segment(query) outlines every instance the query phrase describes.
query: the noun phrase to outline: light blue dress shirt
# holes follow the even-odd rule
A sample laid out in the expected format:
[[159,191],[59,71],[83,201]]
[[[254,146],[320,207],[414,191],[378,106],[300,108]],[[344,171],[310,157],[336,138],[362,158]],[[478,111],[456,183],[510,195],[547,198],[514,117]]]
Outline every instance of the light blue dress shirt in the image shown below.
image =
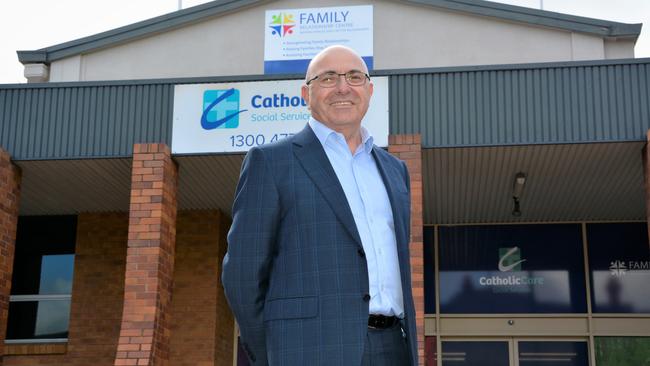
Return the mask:
[[310,117],[309,125],[322,145],[342,187],[353,215],[364,249],[368,270],[370,299],[369,308],[370,314],[394,315],[403,318],[404,311],[402,290],[392,208],[386,189],[375,161],[372,155],[373,138],[365,128],[361,127],[362,142],[353,154],[350,150],[344,136]]

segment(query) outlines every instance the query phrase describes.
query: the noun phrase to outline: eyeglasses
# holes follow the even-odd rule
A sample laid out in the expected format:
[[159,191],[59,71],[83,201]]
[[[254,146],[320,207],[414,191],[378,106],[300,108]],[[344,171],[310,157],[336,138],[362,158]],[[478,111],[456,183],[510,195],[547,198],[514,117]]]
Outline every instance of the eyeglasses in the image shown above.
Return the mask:
[[306,82],[306,85],[310,85],[313,81],[317,82],[319,86],[326,88],[334,87],[338,84],[340,76],[344,76],[346,81],[348,85],[353,86],[360,86],[365,84],[366,80],[370,80],[369,75],[360,71],[350,71],[346,73],[326,72],[316,76]]

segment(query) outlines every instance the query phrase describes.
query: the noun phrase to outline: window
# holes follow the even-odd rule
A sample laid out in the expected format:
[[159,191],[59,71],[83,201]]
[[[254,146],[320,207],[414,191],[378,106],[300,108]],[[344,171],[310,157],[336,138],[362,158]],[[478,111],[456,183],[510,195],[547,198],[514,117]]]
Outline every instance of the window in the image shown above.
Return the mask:
[[648,246],[647,223],[611,223],[607,224],[587,224],[587,234],[589,246],[589,263],[591,275],[592,308],[594,313],[650,313],[650,296],[648,296],[648,284],[650,280],[650,253]]
[[595,337],[595,347],[596,361],[598,366],[646,366],[650,365],[650,337]]
[[442,366],[483,366],[487,365],[494,366],[509,366],[509,347],[508,342],[504,341],[442,341]]
[[76,216],[35,216],[33,217],[20,217],[18,223],[9,309],[6,340],[10,342],[54,341],[67,339],[74,264],[74,254],[76,234]]
[[440,228],[440,283],[440,313],[452,313],[496,314],[501,313],[587,313],[581,226],[577,224],[548,224],[544,225],[489,225]]
[[423,250],[424,254],[424,270],[425,302],[425,314],[434,314],[436,311],[435,295],[436,291],[435,286],[436,281],[435,276],[435,227],[424,227],[423,234],[424,242],[424,246]]
[[587,342],[549,341],[519,341],[518,346],[519,366],[585,366],[589,365],[588,358]]

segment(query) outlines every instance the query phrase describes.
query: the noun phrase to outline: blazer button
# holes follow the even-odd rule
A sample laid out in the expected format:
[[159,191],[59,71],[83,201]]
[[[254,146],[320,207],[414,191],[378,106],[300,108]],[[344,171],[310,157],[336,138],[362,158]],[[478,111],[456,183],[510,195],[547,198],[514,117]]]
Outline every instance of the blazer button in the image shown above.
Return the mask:
[[366,303],[367,302],[370,300],[371,296],[369,294],[365,294],[363,297],[363,299]]
[[365,257],[365,253],[363,249],[359,248],[361,249],[358,249],[358,255],[363,258]]

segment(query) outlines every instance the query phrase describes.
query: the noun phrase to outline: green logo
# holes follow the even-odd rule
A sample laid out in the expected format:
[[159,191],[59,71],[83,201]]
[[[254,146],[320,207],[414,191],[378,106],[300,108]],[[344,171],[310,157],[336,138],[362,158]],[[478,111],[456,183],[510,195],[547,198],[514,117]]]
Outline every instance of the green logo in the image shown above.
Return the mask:
[[517,271],[521,271],[522,269],[521,263],[527,260],[525,259],[521,259],[521,250],[517,247],[511,247],[509,248],[499,248],[499,261],[498,265],[499,271],[504,272]]

